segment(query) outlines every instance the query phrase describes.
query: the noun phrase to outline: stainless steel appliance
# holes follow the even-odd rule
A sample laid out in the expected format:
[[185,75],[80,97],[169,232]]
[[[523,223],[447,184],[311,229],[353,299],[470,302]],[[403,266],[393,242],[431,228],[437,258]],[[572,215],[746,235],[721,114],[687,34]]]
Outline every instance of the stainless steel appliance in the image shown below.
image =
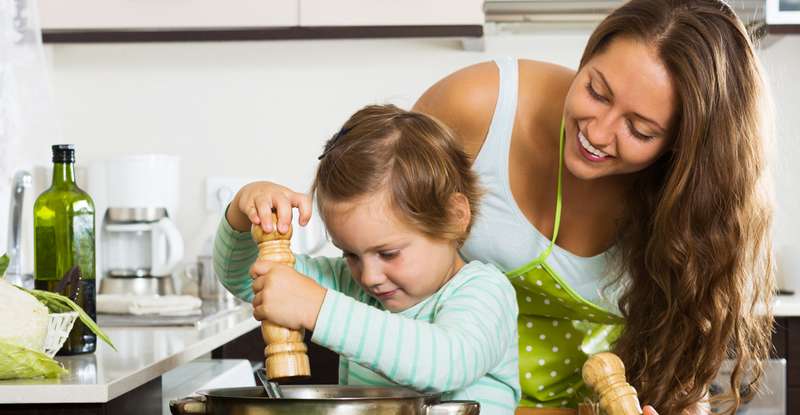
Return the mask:
[[169,218],[164,208],[109,208],[106,212],[101,233],[104,256],[104,268],[100,291],[102,293],[165,294],[173,294],[175,290],[171,274],[183,257],[183,245],[181,236],[175,225]]
[[183,257],[183,239],[174,222],[178,201],[179,188],[178,183],[179,165],[177,157],[160,154],[145,154],[119,157],[93,164],[89,172],[89,191],[95,198],[98,219],[102,219],[98,248],[98,268],[100,272],[100,293],[159,294],[172,294],[175,290],[172,274],[176,271]]
[[765,11],[766,9],[766,23],[769,25],[793,25],[800,24],[800,0],[766,0]]
[[[770,359],[765,363],[763,384],[762,391],[758,394],[749,402],[739,408],[737,415],[786,415],[786,387],[787,383],[786,378],[786,359]],[[729,382],[732,366],[731,361],[725,361],[710,388],[710,392],[712,396],[718,395],[726,393],[730,390]],[[722,412],[718,410],[714,413]]]
[[9,211],[7,251],[10,261],[6,273],[6,280],[13,284],[32,289],[34,285],[33,275],[22,273],[23,260],[21,243],[23,204],[25,189],[31,187],[32,178],[31,174],[26,171],[19,171],[14,175]]

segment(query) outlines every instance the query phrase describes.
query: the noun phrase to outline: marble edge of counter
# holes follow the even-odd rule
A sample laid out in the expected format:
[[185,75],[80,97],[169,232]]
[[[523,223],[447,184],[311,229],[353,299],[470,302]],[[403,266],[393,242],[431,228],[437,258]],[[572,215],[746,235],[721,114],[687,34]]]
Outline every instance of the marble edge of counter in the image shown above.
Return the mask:
[[774,296],[773,307],[773,312],[776,317],[800,317],[800,294],[796,293],[792,295],[786,295]]
[[119,379],[109,384],[109,395],[107,399],[109,401],[130,391],[169,371],[189,362],[215,349],[260,326],[260,322],[250,318],[238,323],[229,329],[202,340],[180,353],[163,360],[159,361],[128,376]]
[[213,350],[258,327],[260,323],[250,317],[241,321],[230,327],[197,342],[177,353],[147,366],[142,367],[124,376],[106,383],[84,384],[34,383],[38,380],[25,380],[20,384],[8,384],[0,385],[0,404],[38,404],[61,403],[106,403],[148,382],[181,365],[189,362]]

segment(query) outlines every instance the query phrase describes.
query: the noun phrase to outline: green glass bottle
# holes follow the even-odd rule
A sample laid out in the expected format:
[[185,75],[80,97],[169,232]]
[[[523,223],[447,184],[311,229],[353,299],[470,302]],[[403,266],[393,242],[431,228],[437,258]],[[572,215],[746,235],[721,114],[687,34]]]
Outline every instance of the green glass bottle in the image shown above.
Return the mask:
[[[34,206],[34,269],[36,289],[57,292],[74,300],[92,319],[96,320],[95,293],[95,209],[91,197],[77,186],[75,178],[75,150],[73,145],[52,145],[53,174],[52,186],[36,198]],[[69,355],[94,352],[96,347],[96,336],[78,319],[58,355]],[[64,284],[61,279],[76,265],[80,271],[80,278],[77,282],[77,291],[74,284]]]

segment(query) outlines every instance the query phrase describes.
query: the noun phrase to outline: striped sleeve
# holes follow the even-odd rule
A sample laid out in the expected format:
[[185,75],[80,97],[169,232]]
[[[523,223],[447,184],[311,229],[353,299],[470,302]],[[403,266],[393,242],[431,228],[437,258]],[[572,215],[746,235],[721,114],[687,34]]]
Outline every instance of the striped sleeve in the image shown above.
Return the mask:
[[295,268],[298,272],[311,278],[326,289],[333,290],[355,299],[361,302],[374,305],[378,303],[375,299],[369,296],[353,278],[349,268],[343,258],[339,257],[310,257],[306,255],[296,255],[296,261]]
[[413,319],[378,309],[332,290],[328,290],[318,317],[312,340],[382,375],[395,382],[418,390],[444,392],[460,389],[473,384],[501,363],[508,349],[516,339],[516,311],[516,303],[513,289],[503,277],[483,278],[480,274],[467,277],[438,304],[435,318],[431,322]]
[[250,232],[240,232],[232,228],[224,215],[218,227],[214,242],[213,255],[214,271],[225,288],[243,301],[251,302],[253,297],[252,282],[249,272],[249,268],[258,257],[258,249],[256,244],[252,239]]
[[[250,232],[240,232],[232,228],[223,216],[219,225],[215,239],[213,256],[215,273],[226,288],[232,293],[244,301],[251,302],[253,297],[252,288],[252,281],[249,271],[251,265],[258,258],[258,248],[253,240]],[[325,288],[338,291],[364,302],[370,302],[371,299],[352,278],[346,263],[343,258],[311,257],[304,255],[296,255],[295,269],[302,274],[308,276]]]

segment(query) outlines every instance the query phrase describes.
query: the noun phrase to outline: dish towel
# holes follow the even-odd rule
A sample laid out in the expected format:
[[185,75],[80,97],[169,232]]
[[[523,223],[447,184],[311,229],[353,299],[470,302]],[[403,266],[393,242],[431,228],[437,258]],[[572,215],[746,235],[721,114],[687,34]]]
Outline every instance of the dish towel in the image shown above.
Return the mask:
[[109,294],[98,294],[96,300],[97,312],[109,314],[151,315],[172,316],[177,316],[196,315],[201,313],[201,309],[202,301],[197,297],[186,295],[167,295],[163,296],[151,295]]

